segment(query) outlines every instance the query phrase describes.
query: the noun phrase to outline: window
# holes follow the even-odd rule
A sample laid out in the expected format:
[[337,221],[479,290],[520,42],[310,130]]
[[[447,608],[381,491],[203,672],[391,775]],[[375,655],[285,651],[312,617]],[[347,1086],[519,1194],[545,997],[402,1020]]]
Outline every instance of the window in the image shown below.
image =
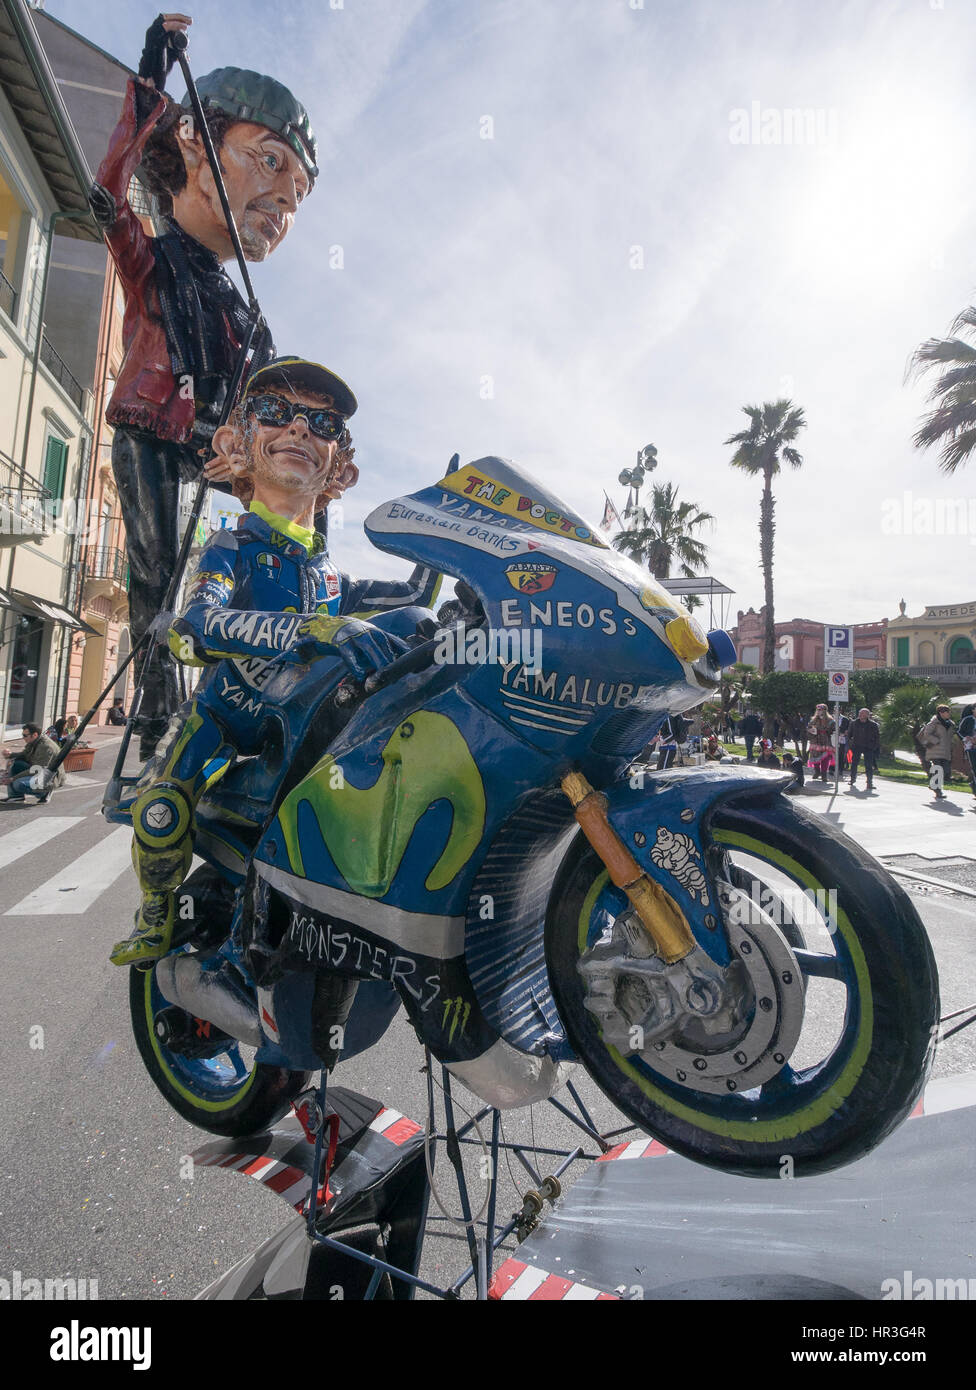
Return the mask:
[[11,319],[16,318],[18,291],[22,274],[23,254],[30,228],[30,218],[6,177],[4,169],[0,163],[0,309]]
[[45,453],[43,484],[55,500],[62,500],[66,476],[68,447],[67,443],[53,434],[48,436]]

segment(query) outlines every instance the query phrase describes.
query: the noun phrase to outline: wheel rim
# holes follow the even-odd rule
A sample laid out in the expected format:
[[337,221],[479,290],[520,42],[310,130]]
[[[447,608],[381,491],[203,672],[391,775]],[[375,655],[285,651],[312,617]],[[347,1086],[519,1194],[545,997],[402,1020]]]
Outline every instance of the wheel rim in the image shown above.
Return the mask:
[[160,1068],[168,1083],[186,1100],[202,1111],[217,1113],[234,1108],[247,1094],[259,1074],[254,1060],[243,1057],[239,1043],[213,1058],[189,1058],[171,1050],[157,1038],[154,1025],[155,1015],[170,1005],[156,985],[155,974],[154,970],[145,972],[144,999],[148,1037]]
[[[873,999],[867,961],[846,911],[837,905],[832,951],[800,951],[795,954],[809,995],[811,986],[827,980],[845,994],[837,1044],[821,1060],[794,1069],[789,1059],[775,1078],[752,1091],[719,1096],[678,1086],[656,1072],[640,1054],[625,1056],[603,1040],[595,1020],[590,1023],[612,1063],[653,1105],[686,1122],[720,1137],[757,1144],[787,1141],[829,1120],[855,1088],[871,1049],[874,1018]],[[711,840],[725,849],[756,860],[785,875],[803,891],[828,893],[812,872],[784,851],[744,833],[714,826]],[[605,870],[595,878],[580,910],[577,948],[580,953],[598,940],[609,920],[627,906],[626,896],[611,885]]]

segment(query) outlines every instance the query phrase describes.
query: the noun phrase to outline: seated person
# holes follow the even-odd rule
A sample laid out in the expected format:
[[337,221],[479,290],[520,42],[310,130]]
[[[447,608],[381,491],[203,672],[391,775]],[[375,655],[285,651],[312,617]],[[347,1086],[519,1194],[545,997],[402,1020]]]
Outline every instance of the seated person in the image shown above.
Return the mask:
[[764,738],[761,742],[761,748],[760,755],[756,760],[756,765],[760,767],[771,768],[779,768],[782,766],[780,758],[774,754],[772,741]]
[[116,697],[113,701],[112,706],[107,715],[107,723],[114,726],[123,726],[127,723],[127,718],[122,697]]
[[[324,367],[296,358],[282,358],[254,373],[229,423],[213,435],[216,457],[206,468],[212,480],[233,477],[235,493],[250,505],[234,531],[219,530],[201,554],[183,609],[170,628],[169,647],[184,664],[209,666],[193,697],[176,716],[140,782],[133,809],[133,857],[143,892],[134,935],[112,948],[112,963],[149,968],[171,948],[177,894],[192,860],[192,821],[199,798],[225,774],[237,754],[259,754],[267,725],[261,676],[265,667],[276,658],[305,662],[324,656],[340,656],[360,681],[407,650],[404,643],[352,614],[432,602],[440,577],[422,567],[407,581],[354,581],[335,570],[313,517],[359,478],[346,422],[358,405],[348,386]],[[241,687],[252,689],[255,697],[241,701]],[[239,618],[227,610],[244,610]]]
[[22,733],[25,743],[24,749],[17,754],[3,748],[3,756],[10,760],[8,802],[24,802],[28,792],[37,797],[38,804],[46,802],[52,788],[62,786],[66,775],[63,766],[59,768],[51,783],[39,791],[36,769],[47,768],[58,754],[58,743],[41,732],[40,727],[32,723],[23,725]]

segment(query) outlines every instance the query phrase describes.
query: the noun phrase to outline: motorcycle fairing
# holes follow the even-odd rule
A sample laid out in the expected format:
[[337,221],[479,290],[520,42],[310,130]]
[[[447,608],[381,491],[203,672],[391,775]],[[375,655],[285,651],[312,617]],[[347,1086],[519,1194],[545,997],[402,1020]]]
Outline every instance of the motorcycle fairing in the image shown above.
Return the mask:
[[736,796],[765,799],[778,795],[793,779],[758,768],[710,766],[672,769],[618,782],[606,790],[609,822],[643,870],[669,893],[685,916],[698,945],[720,966],[728,965],[731,959],[704,852],[709,815],[718,803]]
[[[698,625],[632,561],[610,548],[539,484],[509,462],[491,456],[466,466],[434,486],[393,500],[376,508],[364,522],[365,532],[377,547],[458,576],[475,589],[484,604],[492,629],[504,628],[508,585],[514,594],[530,592],[519,581],[527,564],[542,568],[535,582],[547,585],[533,592],[549,592],[561,569],[574,570],[608,592],[609,602],[624,613],[637,628],[649,629],[675,658],[678,674],[699,694],[702,684],[693,671],[693,663],[708,647]],[[516,498],[516,514],[506,511],[509,501],[465,500],[463,493],[465,479],[476,477]],[[537,499],[553,515],[558,515],[570,531],[521,518],[517,500]],[[499,572],[508,578],[499,584]]]

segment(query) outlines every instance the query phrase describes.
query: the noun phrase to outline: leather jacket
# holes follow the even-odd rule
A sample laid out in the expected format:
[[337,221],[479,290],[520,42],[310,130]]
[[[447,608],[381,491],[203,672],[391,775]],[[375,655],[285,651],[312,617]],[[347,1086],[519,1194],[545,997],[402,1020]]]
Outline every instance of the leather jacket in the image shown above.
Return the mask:
[[[160,92],[142,124],[137,113],[136,79],[129,78],[121,118],[111,138],[107,154],[100,165],[90,197],[93,214],[100,226],[122,282],[126,301],[123,325],[124,359],[106,415],[108,424],[144,431],[165,440],[187,445],[193,437],[196,404],[191,391],[182,393],[172,371],[155,278],[155,260],[151,240],[126,199],[130,181],[138,166],[147,140],[166,110],[167,98]],[[140,94],[146,103],[150,94],[143,89]]]

